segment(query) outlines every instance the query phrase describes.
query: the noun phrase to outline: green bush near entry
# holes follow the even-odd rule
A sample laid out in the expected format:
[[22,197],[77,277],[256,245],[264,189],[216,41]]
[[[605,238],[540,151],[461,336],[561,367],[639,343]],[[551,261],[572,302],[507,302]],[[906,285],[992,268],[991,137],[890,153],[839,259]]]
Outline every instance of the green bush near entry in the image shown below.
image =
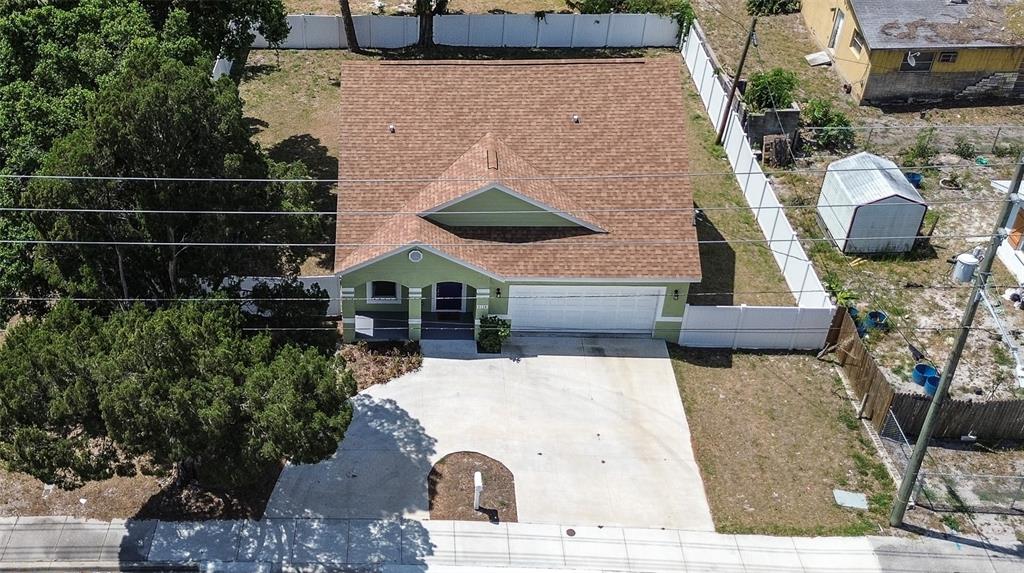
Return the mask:
[[480,321],[480,331],[478,339],[478,346],[480,351],[488,353],[499,353],[503,342],[510,336],[510,321],[493,315],[483,317]]

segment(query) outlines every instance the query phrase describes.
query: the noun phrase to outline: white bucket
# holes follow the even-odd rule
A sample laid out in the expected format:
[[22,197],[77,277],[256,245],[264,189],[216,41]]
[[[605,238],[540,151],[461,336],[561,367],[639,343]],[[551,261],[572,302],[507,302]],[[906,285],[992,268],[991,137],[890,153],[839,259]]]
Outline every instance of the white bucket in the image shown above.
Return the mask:
[[970,283],[972,280],[979,264],[979,259],[971,254],[964,253],[958,256],[954,267],[952,277],[955,282],[962,283]]

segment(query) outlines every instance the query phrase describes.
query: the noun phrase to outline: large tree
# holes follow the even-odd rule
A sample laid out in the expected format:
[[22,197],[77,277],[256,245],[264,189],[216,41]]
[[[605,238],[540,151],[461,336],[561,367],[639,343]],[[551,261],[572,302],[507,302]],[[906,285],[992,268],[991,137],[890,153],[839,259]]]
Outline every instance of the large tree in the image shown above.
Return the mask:
[[351,419],[354,383],[343,363],[309,348],[274,345],[266,334],[247,338],[241,333],[242,317],[237,307],[218,298],[154,311],[138,306],[102,319],[68,301],[61,302],[44,318],[31,319],[13,327],[0,351],[0,463],[65,488],[118,473],[130,476],[140,461],[170,470],[175,469],[208,485],[243,486],[268,465],[286,460],[304,463],[319,461],[334,452]]
[[[57,141],[42,161],[41,174],[84,176],[168,178],[211,178],[210,182],[45,179],[32,181],[23,197],[24,204],[34,208],[85,208],[121,211],[112,213],[37,212],[31,218],[38,232],[45,240],[77,242],[42,246],[35,254],[60,292],[119,298],[173,297],[199,293],[208,285],[218,286],[225,277],[237,273],[285,274],[297,270],[298,258],[285,248],[191,247],[187,243],[246,243],[308,241],[322,220],[296,217],[181,213],[185,211],[267,211],[312,210],[314,186],[296,183],[235,182],[230,179],[304,178],[307,170],[300,164],[281,164],[271,161],[250,138],[237,88],[228,78],[212,81],[206,65],[188,65],[168,55],[165,43],[137,42],[125,57],[122,69],[105,81],[89,107],[85,125]],[[165,243],[161,246],[77,244],[83,242]]]
[[349,0],[339,0],[339,6],[343,21],[344,28],[349,50],[356,53],[360,53],[362,51],[358,40],[355,28],[352,11]]
[[425,48],[433,48],[435,45],[433,35],[434,16],[446,13],[448,4],[448,0],[416,0],[414,7],[414,13],[419,16],[419,46]]
[[[0,174],[34,174],[53,143],[81,126],[101,84],[124,69],[126,54],[137,41],[162,42],[165,54],[187,65],[210,66],[215,55],[231,52],[247,43],[254,28],[273,42],[283,39],[287,32],[282,0],[254,0],[223,2],[112,0],[82,0],[75,2],[51,2],[47,0],[0,0]],[[0,243],[0,325],[17,309],[10,298],[30,294],[49,295],[45,279],[34,266],[36,248],[22,244]],[[0,240],[27,240],[39,238],[39,234],[25,213],[5,211],[0,218]],[[4,178],[0,182],[0,207],[23,207],[24,182]]]
[[173,12],[178,11],[187,14],[187,22],[190,35],[198,39],[206,52],[214,56],[226,55],[236,57],[248,50],[254,38],[253,31],[258,31],[273,46],[287,38],[288,30],[285,7],[282,0],[141,0],[159,27],[164,28],[164,23]]

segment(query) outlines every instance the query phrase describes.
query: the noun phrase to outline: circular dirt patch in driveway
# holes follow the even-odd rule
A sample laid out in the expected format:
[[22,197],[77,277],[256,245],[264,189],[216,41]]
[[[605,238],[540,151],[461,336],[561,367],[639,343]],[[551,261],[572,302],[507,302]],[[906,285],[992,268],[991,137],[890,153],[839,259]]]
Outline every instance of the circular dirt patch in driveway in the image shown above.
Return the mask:
[[[430,518],[438,520],[489,521],[496,522],[517,522],[514,476],[509,469],[497,460],[476,452],[455,452],[444,457],[433,466],[428,478]],[[482,475],[484,486],[479,510],[473,509],[474,487],[474,473],[479,471]]]

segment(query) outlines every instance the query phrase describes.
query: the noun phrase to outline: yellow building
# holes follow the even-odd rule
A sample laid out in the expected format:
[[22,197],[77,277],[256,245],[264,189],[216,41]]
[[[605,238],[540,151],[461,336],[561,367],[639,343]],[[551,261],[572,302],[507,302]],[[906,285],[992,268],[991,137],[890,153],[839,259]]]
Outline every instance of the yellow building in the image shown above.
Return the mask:
[[801,11],[815,39],[830,56],[836,69],[847,83],[851,94],[862,104],[877,104],[990,97],[1007,98],[1024,98],[1024,38],[1019,34],[1024,24],[1024,3],[1020,0],[803,0]]

